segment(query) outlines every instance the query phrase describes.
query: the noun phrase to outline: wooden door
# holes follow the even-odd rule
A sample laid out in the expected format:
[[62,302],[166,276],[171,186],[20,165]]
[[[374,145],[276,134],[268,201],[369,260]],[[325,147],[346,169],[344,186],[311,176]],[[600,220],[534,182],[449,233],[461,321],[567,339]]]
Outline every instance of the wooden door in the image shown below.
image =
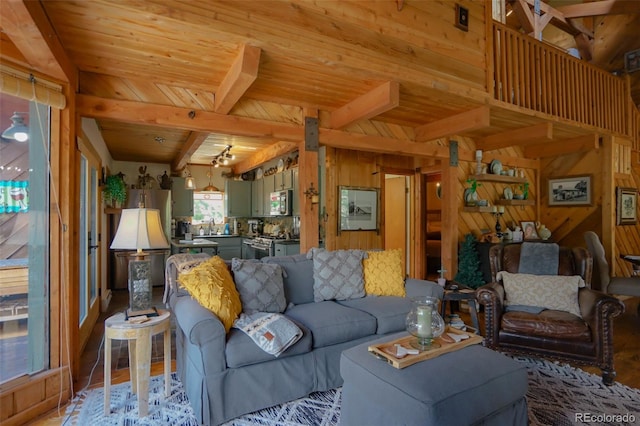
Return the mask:
[[401,249],[403,254],[403,263],[406,271],[407,247],[407,204],[406,200],[407,196],[406,177],[388,175],[385,181],[385,198],[384,202],[385,214],[385,222],[384,226],[385,238],[385,249]]

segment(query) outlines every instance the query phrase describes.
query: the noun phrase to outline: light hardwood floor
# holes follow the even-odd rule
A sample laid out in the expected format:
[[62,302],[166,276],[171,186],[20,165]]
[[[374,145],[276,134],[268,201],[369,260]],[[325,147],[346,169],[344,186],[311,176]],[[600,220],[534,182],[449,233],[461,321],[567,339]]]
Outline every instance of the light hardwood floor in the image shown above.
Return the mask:
[[[640,298],[629,298],[624,301],[626,308],[624,314],[616,319],[614,325],[614,361],[617,374],[616,381],[633,388],[640,388],[640,317],[638,313],[640,302]],[[103,325],[104,319],[116,312],[123,310],[127,303],[127,292],[120,292],[115,294],[109,311],[101,316],[94,330],[88,345],[82,357],[82,363],[81,374],[74,389],[82,389],[87,385],[92,368],[96,364],[89,388],[103,387],[103,353],[96,365],[99,350],[103,350],[100,345],[104,329]],[[41,426],[61,425],[65,421],[65,417],[56,411],[52,412],[29,424]],[[129,381],[129,372],[128,368],[112,371],[112,384]],[[163,371],[163,362],[153,362],[151,369],[151,375],[161,375]],[[584,367],[586,371],[599,375],[600,371],[596,368]],[[470,325],[470,319],[467,313],[461,312],[461,318]],[[175,356],[172,361],[172,371],[175,371]],[[162,298],[161,294],[157,295],[154,289],[154,298]],[[481,328],[483,325],[483,313],[480,314]],[[66,407],[62,407],[60,411],[63,415]],[[162,307],[161,301],[155,306]],[[122,356],[114,353],[113,357]]]

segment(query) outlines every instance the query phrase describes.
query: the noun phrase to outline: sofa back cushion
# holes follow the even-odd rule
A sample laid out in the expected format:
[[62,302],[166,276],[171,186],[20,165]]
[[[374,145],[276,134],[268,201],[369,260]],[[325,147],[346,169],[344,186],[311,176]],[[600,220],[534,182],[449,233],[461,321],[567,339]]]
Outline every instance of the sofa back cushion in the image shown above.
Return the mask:
[[392,249],[394,250],[372,251],[367,251],[368,257],[363,260],[365,291],[367,295],[390,296],[394,296],[405,297],[404,275],[401,249]]
[[280,265],[263,263],[252,260],[245,260],[234,258],[232,260],[232,269],[236,286],[242,302],[242,309],[244,313],[262,312],[277,313],[284,312],[287,305],[283,285],[283,273]]
[[364,282],[364,275],[362,261],[366,256],[366,252],[361,250],[343,250],[329,251],[312,247],[307,256],[313,259],[313,279],[314,301],[317,302],[328,300],[344,300],[365,297]]
[[313,260],[307,258],[306,254],[295,254],[297,255],[265,257],[261,259],[263,263],[280,265],[284,271],[284,275],[283,282],[285,298],[288,303],[299,304],[309,303],[314,301],[313,284]]
[[202,306],[208,309],[218,316],[225,328],[227,333],[242,310],[241,300],[228,268],[224,261],[218,256],[214,256],[209,259],[199,264],[188,271],[178,276],[178,283],[186,289],[192,297],[198,301]]

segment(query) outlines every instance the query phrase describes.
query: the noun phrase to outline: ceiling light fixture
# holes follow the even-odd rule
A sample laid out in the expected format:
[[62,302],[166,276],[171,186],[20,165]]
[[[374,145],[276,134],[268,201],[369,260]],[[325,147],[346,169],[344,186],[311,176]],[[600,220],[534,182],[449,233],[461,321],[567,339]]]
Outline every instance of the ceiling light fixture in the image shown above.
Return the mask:
[[213,170],[211,166],[210,165],[210,169],[207,175],[209,178],[209,183],[204,189],[203,187],[203,191],[208,192],[219,192],[219,189],[215,186],[212,183]]
[[214,167],[220,167],[220,165],[227,166],[229,163],[229,161],[235,159],[235,155],[232,155],[230,152],[232,145],[227,145],[221,153],[215,156],[214,157],[211,163]]
[[29,129],[24,123],[24,116],[28,113],[22,112],[14,112],[11,118],[12,124],[1,134],[2,138],[9,140],[14,140],[20,142],[26,142],[29,138]]
[[187,175],[185,181],[185,189],[190,190],[195,190],[196,186],[194,177],[192,177],[192,176],[187,163],[186,169]]

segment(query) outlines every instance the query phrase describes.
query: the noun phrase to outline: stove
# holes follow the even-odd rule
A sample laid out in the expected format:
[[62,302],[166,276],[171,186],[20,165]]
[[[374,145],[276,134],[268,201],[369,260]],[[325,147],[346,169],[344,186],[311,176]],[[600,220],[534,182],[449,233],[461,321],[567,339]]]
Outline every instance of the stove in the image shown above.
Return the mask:
[[285,240],[285,236],[279,237],[271,235],[262,235],[260,236],[256,236],[252,238],[248,238],[243,241],[246,249],[246,254],[244,258],[250,258],[259,259],[263,257],[275,255],[275,242]]

